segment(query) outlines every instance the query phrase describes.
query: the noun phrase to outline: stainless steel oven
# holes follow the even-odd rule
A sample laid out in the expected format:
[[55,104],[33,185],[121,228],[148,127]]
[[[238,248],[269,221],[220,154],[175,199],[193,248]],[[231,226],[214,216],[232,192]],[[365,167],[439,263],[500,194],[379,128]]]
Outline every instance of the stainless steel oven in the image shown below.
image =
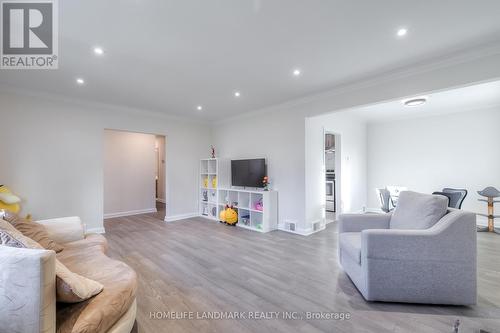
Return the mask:
[[326,211],[331,212],[336,212],[336,205],[335,200],[336,202],[335,183],[335,176],[336,175],[327,173],[326,178],[326,183],[325,181],[326,189],[325,187],[326,193],[326,200],[325,207]]
[[327,201],[336,199],[335,198],[335,180],[326,180],[326,199]]

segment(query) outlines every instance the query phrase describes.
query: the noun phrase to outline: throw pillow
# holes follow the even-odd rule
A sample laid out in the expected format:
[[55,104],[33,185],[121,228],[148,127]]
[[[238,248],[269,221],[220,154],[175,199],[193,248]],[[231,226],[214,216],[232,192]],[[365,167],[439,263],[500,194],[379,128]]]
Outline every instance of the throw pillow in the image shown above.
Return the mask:
[[36,222],[26,220],[26,219],[18,217],[9,217],[8,215],[9,222],[19,231],[24,235],[32,239],[38,243],[44,248],[49,250],[53,250],[57,253],[61,252],[65,248],[50,238],[44,226]]
[[390,222],[390,229],[408,229],[419,230],[431,228],[435,224],[447,213],[448,205],[448,198],[440,195],[431,195],[408,191],[404,191],[400,193],[398,202]]
[[0,245],[1,245],[18,248],[25,248],[24,244],[13,237],[9,232],[4,230],[0,230]]

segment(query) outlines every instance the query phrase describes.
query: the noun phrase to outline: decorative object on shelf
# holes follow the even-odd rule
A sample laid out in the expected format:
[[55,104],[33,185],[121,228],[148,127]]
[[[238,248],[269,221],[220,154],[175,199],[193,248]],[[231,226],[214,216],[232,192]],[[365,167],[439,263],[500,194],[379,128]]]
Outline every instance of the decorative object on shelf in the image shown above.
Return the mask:
[[216,207],[212,207],[211,214],[214,218],[215,217],[217,216],[217,209]]
[[232,204],[232,206],[238,206],[238,202],[237,201],[233,201]]
[[240,219],[243,225],[248,226],[250,225],[250,215],[247,214],[243,216],[242,215]]
[[203,181],[204,187],[204,188],[208,188],[209,180],[208,176],[207,178],[206,176]]
[[479,201],[486,202],[488,206],[488,214],[483,214],[479,213],[478,215],[484,216],[488,218],[488,227],[482,227],[478,226],[477,229],[478,232],[492,232],[500,234],[500,228],[495,228],[494,223],[495,218],[500,218],[500,215],[494,215],[494,203],[499,203],[500,201],[494,199],[500,197],[500,191],[494,187],[489,186],[491,187],[487,187],[481,191],[478,191],[478,194],[488,199],[478,199]]
[[203,193],[203,201],[206,201],[204,202],[208,201],[208,194],[206,190],[204,190]]
[[215,149],[213,145],[211,147],[211,158],[215,159],[216,158],[215,155]]
[[215,175],[212,179],[212,188],[217,188],[217,178]]
[[264,176],[262,182],[264,189],[264,191],[268,191],[269,189],[269,180],[268,176]]
[[205,205],[203,206],[202,215],[207,216],[208,216],[208,207]]
[[216,197],[216,191],[211,191],[211,199],[213,200],[211,200],[213,203]]
[[262,224],[257,224],[256,227],[256,229],[261,230],[262,230]]
[[255,203],[254,209],[259,211],[263,211],[263,203],[262,198],[258,198],[260,199]]

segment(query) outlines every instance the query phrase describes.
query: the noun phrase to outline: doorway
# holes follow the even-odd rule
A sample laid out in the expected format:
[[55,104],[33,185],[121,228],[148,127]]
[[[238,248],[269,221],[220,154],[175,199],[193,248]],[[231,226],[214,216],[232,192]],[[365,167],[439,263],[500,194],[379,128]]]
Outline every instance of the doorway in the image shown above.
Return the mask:
[[142,214],[152,214],[149,216],[164,220],[166,210],[166,136],[117,130],[104,129],[103,163],[103,178],[104,192],[103,203],[105,219]]
[[324,214],[325,224],[331,223],[337,219],[337,215],[340,209],[339,205],[340,189],[339,185],[340,175],[340,135],[329,131],[324,131],[324,140],[323,151],[324,161],[325,183],[325,197]]

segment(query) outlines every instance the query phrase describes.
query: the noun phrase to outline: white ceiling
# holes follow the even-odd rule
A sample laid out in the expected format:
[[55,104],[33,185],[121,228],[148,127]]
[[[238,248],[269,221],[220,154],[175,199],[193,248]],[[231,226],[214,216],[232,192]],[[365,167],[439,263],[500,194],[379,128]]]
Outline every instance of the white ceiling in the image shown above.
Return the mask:
[[[347,111],[359,116],[360,118],[369,122],[383,122],[409,118],[415,118],[433,116],[445,114],[479,110],[496,107],[500,113],[500,81],[489,82],[430,94],[426,94],[427,100],[425,104],[419,106],[411,107],[404,106],[402,102],[408,99],[398,100],[367,106],[357,108]],[[414,97],[418,96],[410,96],[409,98]]]
[[[385,71],[418,62],[427,61],[445,54],[500,40],[500,0],[442,0],[438,1],[392,0],[252,0],[131,0],[109,1],[98,0],[60,1],[60,69],[53,71],[0,71],[0,85],[131,107],[190,117],[217,119],[299,98]],[[403,39],[395,37],[399,27],[408,27],[408,35]],[[104,47],[105,55],[97,58],[91,51],[97,45]],[[298,66],[304,74],[297,78],[290,74]],[[84,86],[75,85],[76,76],[87,80]],[[241,91],[241,98],[233,98],[234,90]],[[196,105],[203,105],[204,111],[196,111]]]

